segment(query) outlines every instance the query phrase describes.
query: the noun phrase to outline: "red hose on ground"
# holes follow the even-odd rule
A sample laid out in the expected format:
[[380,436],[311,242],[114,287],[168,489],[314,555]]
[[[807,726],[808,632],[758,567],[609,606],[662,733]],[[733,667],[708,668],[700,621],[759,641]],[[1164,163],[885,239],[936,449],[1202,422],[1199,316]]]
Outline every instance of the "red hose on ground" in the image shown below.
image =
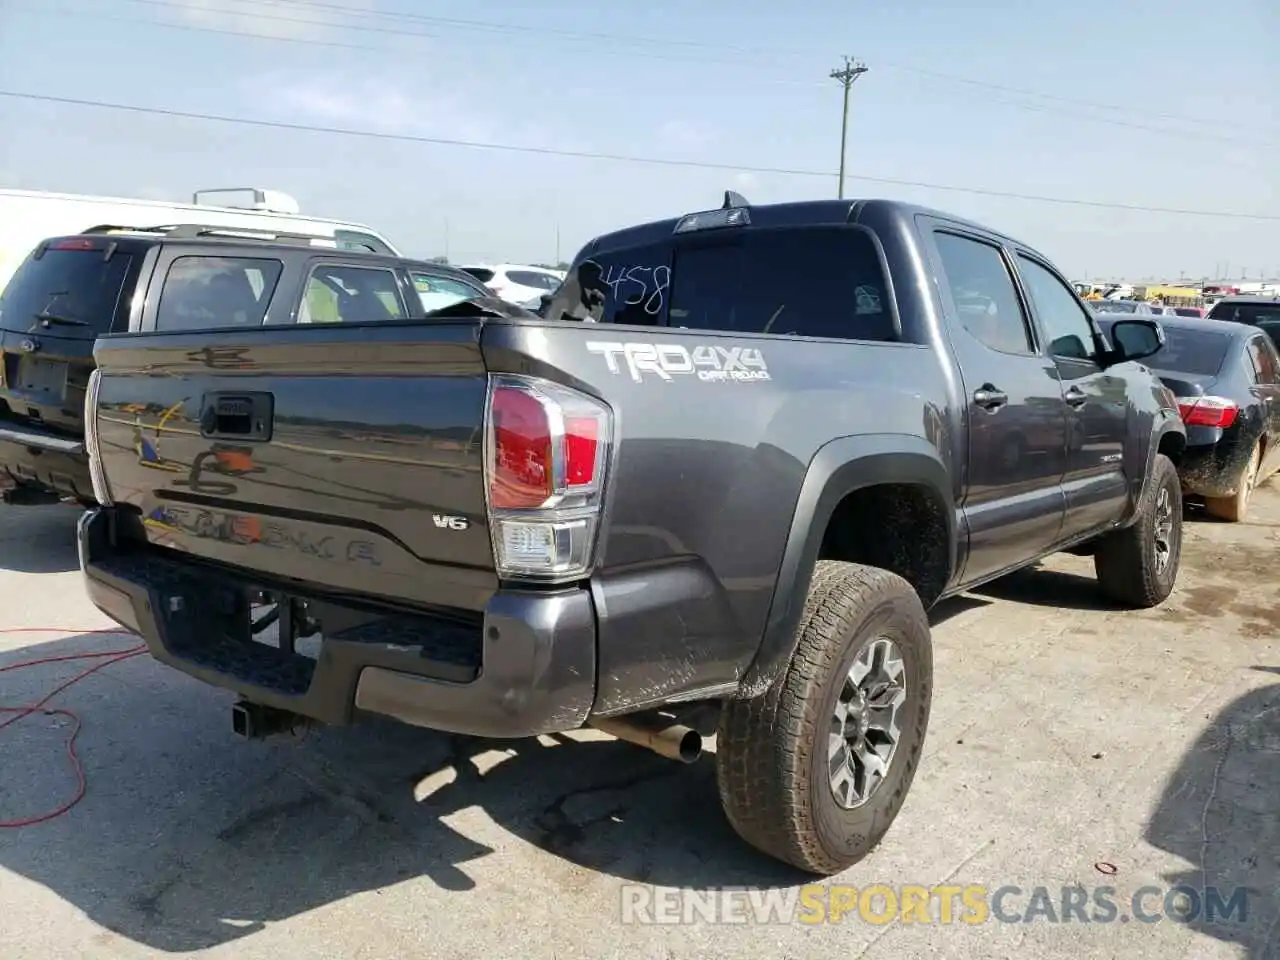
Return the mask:
[[[144,643],[126,649],[53,656],[18,662],[0,667],[0,673],[46,664],[95,659],[101,661],[60,684],[36,703],[26,706],[0,706],[0,713],[14,715],[0,724],[0,731],[24,718],[37,713],[46,716],[60,715],[70,719],[73,725],[65,745],[77,780],[77,788],[71,799],[47,813],[14,820],[0,820],[0,829],[16,829],[50,821],[70,810],[85,796],[86,786],[84,771],[75,749],[75,743],[82,725],[80,717],[72,711],[62,708],[46,708],[46,704],[57,695],[89,676],[111,665],[146,652]],[[0,630],[0,634],[41,633],[112,635],[125,635],[127,631],[98,629],[81,631],[61,628],[17,628]]]

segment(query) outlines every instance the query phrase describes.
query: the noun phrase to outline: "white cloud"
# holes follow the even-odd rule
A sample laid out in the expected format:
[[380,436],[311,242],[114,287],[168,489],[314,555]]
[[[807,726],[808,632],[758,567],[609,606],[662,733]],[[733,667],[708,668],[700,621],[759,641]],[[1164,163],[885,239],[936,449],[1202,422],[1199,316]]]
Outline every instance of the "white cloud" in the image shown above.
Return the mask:
[[755,174],[747,172],[738,172],[732,177],[732,181],[734,188],[742,192],[761,189],[762,185],[760,178]]
[[343,0],[341,6],[352,9],[351,13],[325,8],[293,7],[284,5],[258,6],[250,0],[182,0],[180,18],[198,26],[240,31],[287,39],[312,40],[334,40],[349,36],[352,31],[344,31],[344,27],[358,22],[359,16],[377,10],[377,0]]
[[454,93],[434,92],[428,95],[409,94],[395,84],[380,80],[333,75],[322,77],[277,76],[266,79],[258,78],[253,81],[253,90],[271,89],[271,104],[295,121],[397,134],[479,141],[503,139],[497,126],[467,106]]

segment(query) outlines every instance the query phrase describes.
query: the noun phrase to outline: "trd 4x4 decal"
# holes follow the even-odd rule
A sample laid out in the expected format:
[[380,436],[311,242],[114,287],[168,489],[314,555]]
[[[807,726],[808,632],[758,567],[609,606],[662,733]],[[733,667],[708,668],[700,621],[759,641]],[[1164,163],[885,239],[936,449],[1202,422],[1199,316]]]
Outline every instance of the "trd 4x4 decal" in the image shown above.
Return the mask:
[[710,382],[770,380],[767,365],[759,349],[746,347],[697,346],[691,350],[677,343],[607,342],[586,342],[587,351],[604,357],[609,372],[620,375],[623,363],[633,382],[643,383],[645,373],[669,382],[678,376],[694,375],[701,381]]

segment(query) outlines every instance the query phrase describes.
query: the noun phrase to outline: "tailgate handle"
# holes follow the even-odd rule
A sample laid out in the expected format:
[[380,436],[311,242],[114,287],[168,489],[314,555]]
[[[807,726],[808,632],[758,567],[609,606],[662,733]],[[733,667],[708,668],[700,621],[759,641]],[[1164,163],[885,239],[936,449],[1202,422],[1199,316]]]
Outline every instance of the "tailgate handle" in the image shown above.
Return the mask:
[[265,392],[249,393],[220,393],[206,394],[202,400],[201,425],[201,435],[207,438],[233,438],[239,440],[268,441],[271,437],[274,407],[273,395]]

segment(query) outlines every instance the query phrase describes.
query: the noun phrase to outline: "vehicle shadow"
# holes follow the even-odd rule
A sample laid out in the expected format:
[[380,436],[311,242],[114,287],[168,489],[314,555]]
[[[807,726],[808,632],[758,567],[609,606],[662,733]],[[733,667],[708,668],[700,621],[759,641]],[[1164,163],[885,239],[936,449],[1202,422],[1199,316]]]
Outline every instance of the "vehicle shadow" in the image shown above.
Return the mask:
[[0,505],[0,568],[23,573],[52,573],[76,570],[79,566],[75,534],[76,523],[82,511],[79,507],[61,504],[45,506],[16,506]]
[[967,594],[963,594],[940,601],[928,613],[930,625],[935,628],[971,610],[990,606],[993,601],[985,598]]
[[[1184,886],[1198,893],[1189,902],[1200,902],[1199,914],[1188,918],[1187,925],[1201,934],[1247,949],[1249,958],[1272,960],[1280,956],[1280,809],[1280,682],[1243,694],[1219,714],[1205,729],[1167,783],[1145,831],[1145,841],[1192,864],[1190,869],[1163,877],[1169,887]],[[1230,907],[1233,894],[1244,890],[1244,915],[1219,908],[1217,916],[1208,916],[1206,890],[1215,889],[1221,903]],[[1280,675],[1280,667],[1258,667],[1254,670]]]
[[[805,878],[746,847],[729,828],[719,804],[711,755],[685,766],[589,731],[524,741],[487,742],[377,722],[246,744],[230,734],[229,697],[159,666],[145,656],[112,666],[66,691],[56,703],[79,712],[85,725],[77,746],[88,776],[88,794],[68,815],[38,826],[0,832],[0,868],[41,884],[111,932],[154,950],[185,953],[228,944],[272,924],[357,894],[417,879],[437,888],[426,896],[481,892],[493,882],[494,864],[478,865],[511,835],[554,856],[533,860],[545,882],[572,894],[586,869],[637,882],[698,889],[740,884],[764,887],[795,886]],[[57,806],[74,787],[73,772],[65,766],[66,727],[41,717],[0,731],[0,821]],[[34,701],[82,667],[60,664],[6,674],[2,705]],[[4,653],[0,663],[129,645],[119,638],[84,635]]]
[[1121,605],[1111,600],[1103,594],[1095,577],[1075,574],[1070,572],[1032,567],[1011,574],[973,589],[970,593],[989,598],[1030,605],[1093,611],[1109,611],[1123,609]]

